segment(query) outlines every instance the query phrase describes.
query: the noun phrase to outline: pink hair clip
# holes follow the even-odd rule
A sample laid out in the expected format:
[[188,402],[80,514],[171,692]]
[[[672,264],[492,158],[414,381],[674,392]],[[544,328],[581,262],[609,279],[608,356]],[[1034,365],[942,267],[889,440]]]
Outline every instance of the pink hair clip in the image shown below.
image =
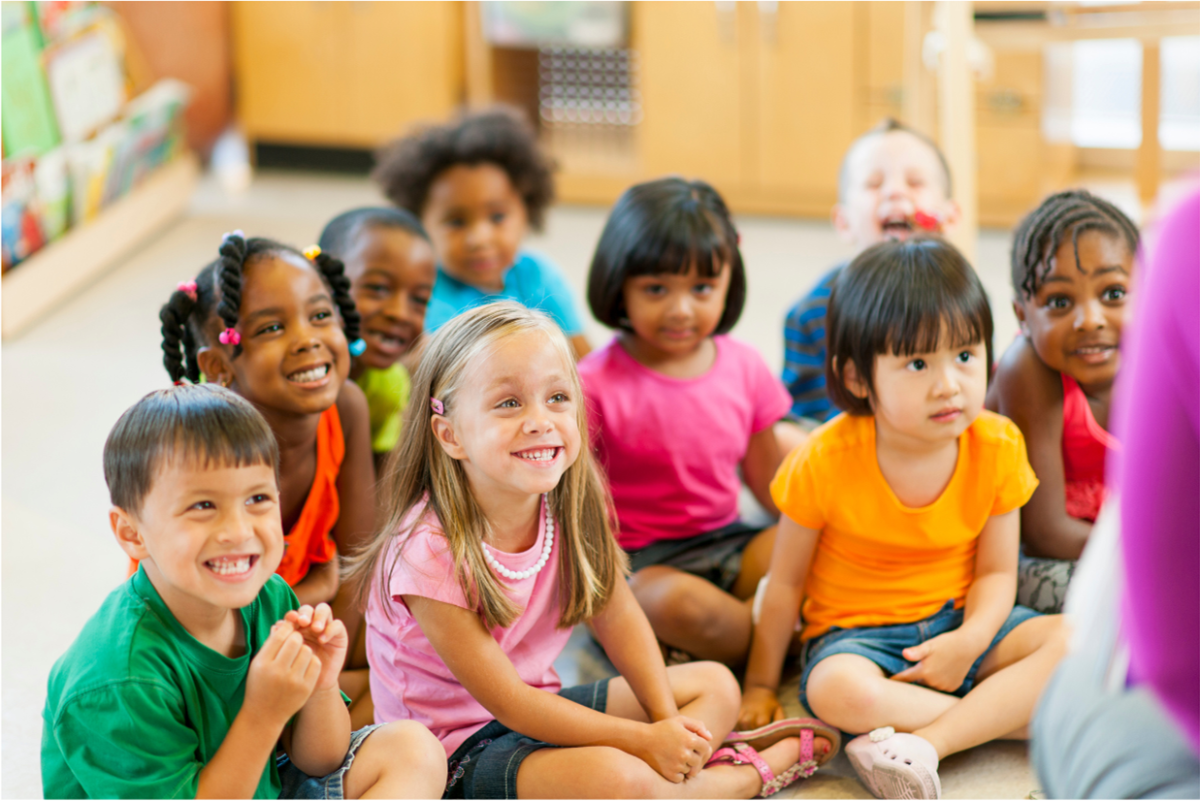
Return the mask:
[[234,328],[227,328],[219,334],[219,341],[223,344],[237,346],[240,342],[240,335]]
[[321,248],[317,245],[311,245],[303,250],[303,254],[308,260],[313,261],[322,253]]
[[177,287],[178,291],[184,292],[193,302],[197,300],[198,294],[198,288],[197,283],[194,279],[192,280],[178,283]]
[[431,396],[430,401],[430,405],[433,412],[440,415],[444,414],[444,406],[441,400]]

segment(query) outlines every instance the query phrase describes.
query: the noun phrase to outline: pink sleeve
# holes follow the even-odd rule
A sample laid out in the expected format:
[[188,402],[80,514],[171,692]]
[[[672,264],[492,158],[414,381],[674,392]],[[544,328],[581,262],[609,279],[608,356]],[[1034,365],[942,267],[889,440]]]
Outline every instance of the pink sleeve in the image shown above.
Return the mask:
[[752,425],[752,433],[756,434],[784,418],[792,404],[792,397],[777,375],[773,374],[757,351],[746,348],[746,357],[750,382],[750,390],[755,401]]
[[417,525],[405,541],[398,558],[394,562],[388,584],[389,595],[396,601],[400,601],[402,595],[414,595],[470,609],[454,571],[448,544],[440,530],[425,522]]

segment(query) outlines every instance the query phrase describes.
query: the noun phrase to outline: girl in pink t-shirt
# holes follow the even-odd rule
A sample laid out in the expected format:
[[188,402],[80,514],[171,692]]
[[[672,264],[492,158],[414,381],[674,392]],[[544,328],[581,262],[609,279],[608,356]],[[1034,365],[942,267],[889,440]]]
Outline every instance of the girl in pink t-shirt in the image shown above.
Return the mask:
[[631,557],[631,587],[664,648],[738,667],[746,661],[752,634],[751,601],[769,563],[775,529],[749,526],[739,521],[738,498],[743,480],[768,513],[778,515],[768,485],[782,459],[772,427],[791,407],[788,392],[754,349],[724,335],[739,319],[747,290],[736,230],[720,194],[703,182],[669,178],[633,186],[618,200],[601,236],[589,275],[588,298],[594,317],[618,331],[612,342],[580,361],[598,456],[607,470],[619,522],[619,541]]
[[[623,579],[626,561],[609,528],[611,503],[589,451],[580,384],[565,336],[549,317],[511,302],[499,302],[465,312],[445,325],[431,340],[414,379],[414,402],[408,406],[401,444],[384,472],[389,522],[350,570],[366,604],[367,648],[377,721],[415,719],[435,732],[450,759],[446,797],[746,797],[775,791],[815,769],[813,738],[790,729],[757,739],[758,750],[743,742],[712,752],[731,731],[740,700],[737,682],[725,667],[709,662],[665,668],[650,627]],[[623,677],[563,690],[553,665],[575,624],[587,621]]]

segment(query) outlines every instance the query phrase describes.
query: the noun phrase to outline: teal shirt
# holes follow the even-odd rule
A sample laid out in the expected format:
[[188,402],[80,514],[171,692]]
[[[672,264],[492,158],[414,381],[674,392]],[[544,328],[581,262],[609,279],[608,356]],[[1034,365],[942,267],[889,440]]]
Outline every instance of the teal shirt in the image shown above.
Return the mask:
[[525,251],[518,253],[515,263],[504,275],[504,289],[495,293],[486,292],[452,277],[439,267],[430,302],[426,312],[425,331],[432,333],[454,316],[470,308],[505,299],[516,300],[528,308],[541,310],[553,318],[568,337],[583,334],[583,329],[571,289],[556,266],[543,256]]
[[[41,763],[45,798],[196,798],[199,771],[214,757],[242,705],[249,663],[269,635],[271,626],[299,603],[283,578],[273,574],[251,604],[240,610],[247,638],[247,652],[233,660],[201,644],[182,627],[162,600],[142,568],[110,594],[51,672],[45,709]],[[274,758],[267,760],[253,798],[278,798],[281,786]]]

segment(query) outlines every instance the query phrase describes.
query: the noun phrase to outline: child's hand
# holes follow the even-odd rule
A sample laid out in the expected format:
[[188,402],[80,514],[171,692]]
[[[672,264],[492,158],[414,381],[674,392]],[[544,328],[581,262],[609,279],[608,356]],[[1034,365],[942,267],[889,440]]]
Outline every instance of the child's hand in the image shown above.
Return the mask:
[[326,690],[338,687],[338,677],[343,665],[348,647],[348,637],[343,622],[333,618],[329,604],[321,603],[314,608],[308,605],[302,605],[299,609],[290,611],[285,616],[284,620],[292,625],[303,638],[306,645],[320,662],[321,668],[316,684],[316,690]]
[[774,721],[783,719],[785,715],[783,708],[780,704],[774,691],[760,687],[748,687],[744,692],[737,724],[738,730],[746,730],[758,728]]
[[273,626],[267,639],[251,662],[247,675],[244,707],[268,718],[275,715],[280,728],[303,707],[312,694],[321,670],[321,663],[305,643],[302,635],[288,621],[279,621]]
[[699,721],[680,715],[650,724],[642,753],[636,754],[670,782],[677,783],[695,777],[708,761],[712,753],[711,734],[704,725]]
[[917,664],[892,676],[894,680],[918,683],[942,692],[952,692],[961,685],[974,661],[979,655],[969,642],[955,631],[940,635],[903,651],[904,658]]

